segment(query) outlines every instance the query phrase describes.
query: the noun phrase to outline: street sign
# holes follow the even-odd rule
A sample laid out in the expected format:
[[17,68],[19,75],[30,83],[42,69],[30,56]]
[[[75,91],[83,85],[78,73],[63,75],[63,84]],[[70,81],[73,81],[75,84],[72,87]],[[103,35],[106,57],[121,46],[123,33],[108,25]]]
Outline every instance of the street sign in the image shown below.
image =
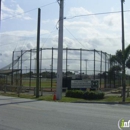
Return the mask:
[[71,88],[91,88],[91,80],[71,80]]

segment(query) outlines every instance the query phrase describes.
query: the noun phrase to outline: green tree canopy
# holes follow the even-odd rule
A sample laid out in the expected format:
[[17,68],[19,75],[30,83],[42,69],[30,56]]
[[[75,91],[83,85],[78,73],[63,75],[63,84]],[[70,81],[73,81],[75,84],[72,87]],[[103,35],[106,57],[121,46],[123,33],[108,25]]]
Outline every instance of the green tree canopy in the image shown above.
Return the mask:
[[[121,67],[122,68],[123,55],[122,50],[117,50],[115,55],[111,55],[113,56],[110,58],[110,62],[112,66],[113,65],[115,64]],[[130,69],[130,45],[128,45],[124,51],[124,54],[125,66],[126,67]]]

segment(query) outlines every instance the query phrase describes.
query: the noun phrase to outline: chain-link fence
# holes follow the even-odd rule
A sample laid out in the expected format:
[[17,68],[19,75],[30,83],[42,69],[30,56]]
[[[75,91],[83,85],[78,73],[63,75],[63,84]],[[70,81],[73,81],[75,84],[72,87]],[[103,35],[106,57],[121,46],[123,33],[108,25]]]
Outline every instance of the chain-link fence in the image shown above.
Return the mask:
[[[122,83],[121,82],[122,80],[121,73],[115,71],[113,75],[109,74],[110,69],[113,65],[110,64],[110,61],[111,55],[101,51],[94,50],[80,49],[76,49],[64,48],[63,51],[63,77],[65,78],[70,77],[73,79],[80,79],[85,80],[83,79],[90,80],[98,80],[99,82],[99,88],[109,88],[120,87]],[[36,87],[36,52],[35,48],[30,50],[20,51],[14,51],[13,54],[12,59],[12,63],[9,65],[3,68],[2,70],[8,70],[12,71],[9,74],[5,75],[4,80],[7,84],[18,85],[26,87],[30,89]],[[40,76],[39,74],[40,82],[40,89],[42,88],[51,91],[56,88],[57,67],[57,57],[58,49],[56,48],[41,48],[39,54],[40,52]],[[127,74],[127,84],[130,84],[129,80],[130,78]]]

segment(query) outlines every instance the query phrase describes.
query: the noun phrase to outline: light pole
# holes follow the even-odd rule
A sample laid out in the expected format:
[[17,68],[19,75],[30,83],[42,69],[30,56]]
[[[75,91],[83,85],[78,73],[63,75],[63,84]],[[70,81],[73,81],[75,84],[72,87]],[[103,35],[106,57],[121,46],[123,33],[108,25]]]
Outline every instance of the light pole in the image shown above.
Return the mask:
[[125,72],[125,56],[124,58],[125,54],[125,50],[124,52],[125,48],[125,43],[124,30],[124,15],[123,4],[125,1],[126,0],[121,0],[121,11],[122,25],[122,85],[123,89],[122,93],[123,91],[122,95],[123,93],[122,98],[122,102],[125,102],[125,94],[126,88],[125,77],[126,79]]

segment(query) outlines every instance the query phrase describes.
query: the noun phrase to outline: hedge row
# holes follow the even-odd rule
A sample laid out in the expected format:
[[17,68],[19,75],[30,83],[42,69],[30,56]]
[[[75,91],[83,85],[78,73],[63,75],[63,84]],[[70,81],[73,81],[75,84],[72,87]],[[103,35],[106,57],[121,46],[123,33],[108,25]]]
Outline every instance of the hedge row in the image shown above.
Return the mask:
[[66,93],[66,97],[80,98],[91,100],[96,99],[103,99],[104,97],[104,93],[103,92],[95,91],[88,91],[84,92],[80,90],[68,90]]

